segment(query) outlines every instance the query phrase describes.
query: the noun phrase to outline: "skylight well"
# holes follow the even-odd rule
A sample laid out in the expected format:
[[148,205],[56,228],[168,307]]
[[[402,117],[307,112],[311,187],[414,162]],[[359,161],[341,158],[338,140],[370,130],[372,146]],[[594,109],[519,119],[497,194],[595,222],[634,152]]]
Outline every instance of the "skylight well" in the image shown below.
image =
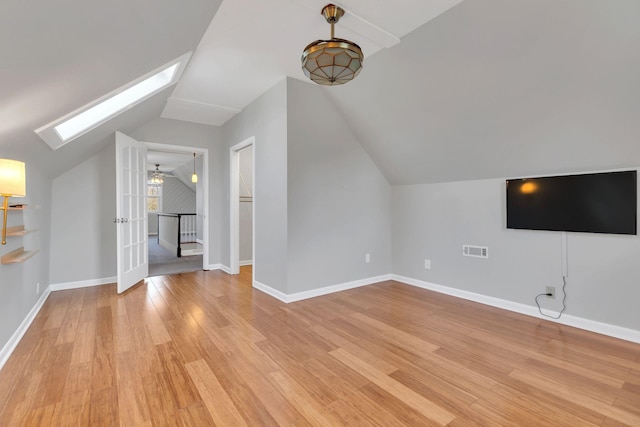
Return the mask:
[[76,138],[86,133],[154,95],[169,86],[177,82],[189,58],[191,52],[166,65],[116,90],[102,98],[79,109],[74,112],[47,125],[35,131],[53,150],[57,149]]

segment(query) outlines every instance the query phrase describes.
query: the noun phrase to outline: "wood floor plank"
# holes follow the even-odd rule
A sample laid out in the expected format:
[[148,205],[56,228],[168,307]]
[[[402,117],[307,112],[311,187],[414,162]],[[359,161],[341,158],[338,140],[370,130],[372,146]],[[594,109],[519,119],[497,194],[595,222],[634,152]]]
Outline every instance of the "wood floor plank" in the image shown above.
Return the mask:
[[104,426],[216,425],[287,426],[480,426],[640,426],[640,345],[389,281],[289,304],[283,303],[251,287],[251,266],[246,267],[235,277],[220,271],[202,271],[146,279],[123,294],[117,294],[115,285],[52,292],[0,373],[0,426]]
[[394,396],[422,414],[427,418],[431,419],[442,425],[446,425],[456,417],[446,410],[438,406],[397,381],[372,367],[361,360],[342,349],[338,349],[329,353],[334,357],[365,377],[378,386],[387,390]]
[[613,406],[594,398],[585,395],[580,392],[580,389],[572,388],[561,383],[538,375],[519,370],[515,370],[509,375],[515,378],[537,387],[544,389],[553,394],[569,401],[573,402],[586,408],[592,408],[607,417],[612,419],[632,426],[636,425],[640,425],[640,416],[622,409]]
[[269,374],[269,375],[279,390],[305,418],[306,421],[313,426],[319,427],[335,425],[339,425],[339,422],[327,411],[323,410],[322,406],[317,401],[313,399],[303,387],[292,378],[280,371]]
[[218,380],[204,360],[198,360],[187,364],[186,368],[206,407],[213,420],[217,425],[234,427],[235,426],[245,426],[247,425],[225,390],[223,389]]

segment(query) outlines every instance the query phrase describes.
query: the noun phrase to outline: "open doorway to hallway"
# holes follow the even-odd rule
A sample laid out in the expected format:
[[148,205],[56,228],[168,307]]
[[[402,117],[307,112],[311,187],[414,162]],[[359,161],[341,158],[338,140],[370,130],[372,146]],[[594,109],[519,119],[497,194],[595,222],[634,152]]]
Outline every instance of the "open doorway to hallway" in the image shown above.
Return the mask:
[[203,182],[203,156],[193,152],[187,148],[179,150],[162,147],[150,148],[147,155],[148,173],[147,190],[149,276],[153,276],[196,271],[205,269],[204,258],[204,198]]

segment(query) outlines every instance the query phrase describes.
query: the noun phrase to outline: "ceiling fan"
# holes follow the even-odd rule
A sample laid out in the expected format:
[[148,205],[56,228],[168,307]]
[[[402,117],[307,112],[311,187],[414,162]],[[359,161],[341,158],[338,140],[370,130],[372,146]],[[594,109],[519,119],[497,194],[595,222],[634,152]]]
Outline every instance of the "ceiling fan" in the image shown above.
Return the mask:
[[150,179],[150,183],[153,184],[161,184],[164,182],[164,178],[177,178],[172,173],[168,173],[160,171],[159,168],[159,164],[155,164],[156,168],[153,172]]

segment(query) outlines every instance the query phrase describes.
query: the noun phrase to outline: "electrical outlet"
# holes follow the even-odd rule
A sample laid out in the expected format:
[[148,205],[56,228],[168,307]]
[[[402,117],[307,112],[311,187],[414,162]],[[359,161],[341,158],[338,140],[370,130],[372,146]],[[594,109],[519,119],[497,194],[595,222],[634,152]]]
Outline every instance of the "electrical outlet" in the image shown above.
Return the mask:
[[550,294],[549,298],[555,299],[555,290],[556,288],[552,286],[546,286],[546,294]]
[[431,261],[429,259],[425,259],[424,266],[425,269],[430,269],[431,267]]
[[371,262],[371,258],[369,253],[368,253],[366,254],[365,255],[365,263],[369,263]]
[[40,293],[40,284],[41,283],[37,282],[36,290],[36,294],[39,295]]

